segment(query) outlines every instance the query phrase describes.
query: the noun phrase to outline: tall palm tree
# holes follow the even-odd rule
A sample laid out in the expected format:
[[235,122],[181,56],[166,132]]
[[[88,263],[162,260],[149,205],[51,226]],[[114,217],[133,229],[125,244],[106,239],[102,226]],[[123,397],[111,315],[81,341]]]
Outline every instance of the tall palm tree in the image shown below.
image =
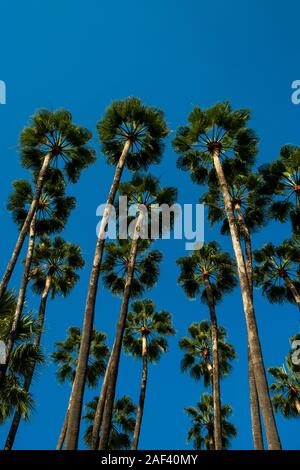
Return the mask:
[[259,173],[263,176],[265,184],[263,189],[265,194],[273,196],[274,200],[271,206],[271,215],[277,220],[284,222],[290,218],[294,232],[300,234],[300,148],[290,145],[286,145],[281,148],[279,158],[273,162],[259,167]]
[[[51,357],[54,363],[58,365],[56,375],[59,382],[64,384],[67,380],[73,385],[74,380],[81,338],[80,328],[73,326],[68,328],[67,336],[65,341],[55,343],[56,347],[56,351],[52,353]],[[94,329],[93,331],[87,373],[87,384],[90,388],[94,388],[98,384],[99,378],[104,375],[107,363],[107,358],[109,354],[109,349],[105,342],[107,338],[105,334]],[[68,415],[70,406],[70,402],[72,398],[72,393],[71,393],[67,409],[57,445],[56,450],[61,450],[63,446],[68,423]]]
[[[268,216],[271,200],[271,196],[267,196],[262,190],[263,184],[262,178],[255,173],[247,172],[240,173],[239,168],[235,168],[235,160],[227,159],[223,164],[223,168],[228,184],[228,189],[237,226],[240,237],[244,242],[245,265],[252,297],[253,299],[253,260],[251,235],[266,224],[268,220]],[[250,351],[249,342],[248,340],[248,373],[250,396],[250,405],[252,425],[252,431],[254,446],[256,450],[263,450],[264,447],[260,411],[258,397]],[[209,191],[202,195],[201,202],[208,206],[208,217],[212,225],[218,222],[221,223],[221,234],[227,234],[230,232],[222,195],[221,191],[216,182],[212,181],[209,185]]]
[[[31,313],[23,313],[20,319],[15,335],[15,343],[11,354],[9,366],[4,385],[0,391],[0,423],[6,421],[16,409],[22,415],[24,419],[28,419],[31,410],[33,406],[33,401],[31,396],[23,387],[24,377],[26,377],[34,363],[42,364],[44,360],[43,356],[40,350],[33,348],[32,343],[32,339],[36,331],[37,325]],[[16,296],[12,291],[6,290],[0,301],[0,343],[4,347],[2,351],[5,355],[5,346],[8,340],[16,306]],[[4,366],[0,360],[0,367]]]
[[[192,442],[194,449],[200,450],[204,448],[207,450],[215,450],[214,431],[213,397],[207,393],[202,394],[200,402],[197,403],[196,407],[188,407],[184,410],[192,422],[192,427],[188,430],[187,443]],[[237,432],[235,426],[227,420],[232,412],[232,407],[229,405],[221,405],[221,418],[222,440],[222,448],[227,449],[230,445],[230,439],[236,436]]]
[[[104,286],[109,289],[113,294],[122,296],[122,301],[116,336],[110,359],[108,365],[108,370],[105,378],[103,382],[101,393],[95,419],[93,433],[93,447],[98,449],[100,427],[104,419],[104,415],[107,410],[108,402],[108,389],[111,373],[114,373],[113,380],[110,386],[112,391],[110,396],[114,395],[122,343],[126,322],[128,305],[131,298],[142,295],[145,290],[151,288],[157,281],[159,273],[159,264],[162,259],[162,254],[157,250],[150,250],[150,244],[148,240],[141,240],[136,248],[136,253],[134,257],[134,265],[132,265],[132,242],[125,240],[119,240],[117,244],[111,243],[107,243],[105,248],[106,254],[106,259],[102,266],[102,275]],[[107,428],[109,433],[110,424]],[[119,342],[121,338],[121,346]]]
[[188,296],[193,298],[200,293],[201,300],[208,304],[210,314],[212,351],[213,358],[212,365],[212,380],[214,408],[214,429],[216,450],[222,450],[221,421],[221,408],[220,385],[219,361],[218,342],[218,325],[216,311],[216,303],[221,300],[224,293],[232,291],[236,284],[236,278],[235,267],[229,254],[221,251],[215,242],[210,242],[202,247],[200,250],[194,251],[191,255],[176,260],[181,269],[179,281]]
[[91,334],[93,326],[95,305],[100,271],[105,240],[105,231],[121,178],[125,165],[131,171],[148,168],[152,164],[159,163],[163,149],[162,139],[166,137],[168,133],[167,127],[162,112],[154,108],[146,106],[137,98],[130,97],[125,100],[113,102],[97,126],[103,154],[106,156],[108,163],[116,166],[113,181],[107,198],[106,207],[97,240],[86,300],[82,333],[82,339],[76,375],[74,385],[74,390],[66,442],[66,448],[71,450],[77,448],[87,366]]
[[[33,253],[36,236],[39,236],[56,232],[63,229],[71,211],[75,206],[75,198],[64,195],[64,182],[57,180],[53,182],[53,171],[52,177],[47,179],[45,183],[38,202],[36,210],[30,225],[28,246],[20,288],[19,292],[14,319],[7,346],[7,354],[8,360],[13,347],[14,337],[14,333],[23,309]],[[33,198],[33,192],[31,184],[26,180],[18,180],[13,183],[13,190],[9,198],[8,209],[12,212],[13,218],[19,229],[23,226]],[[0,386],[4,379],[5,370],[3,370],[0,379]]]
[[253,364],[253,370],[268,442],[268,449],[277,451],[281,446],[270,397],[257,326],[250,287],[245,263],[227,181],[223,168],[224,162],[228,159],[234,159],[236,168],[240,168],[240,172],[248,170],[253,163],[257,145],[257,140],[252,131],[245,128],[250,114],[248,110],[242,110],[232,111],[229,102],[218,104],[207,110],[195,107],[188,117],[188,125],[180,128],[173,142],[175,150],[181,154],[178,161],[179,168],[190,171],[192,180],[202,184],[209,182],[217,177],[218,184],[221,190],[237,265],[248,334],[250,351]]
[[[139,246],[143,241],[143,237],[149,238],[149,225],[151,222],[151,209],[161,203],[171,206],[175,202],[177,195],[177,189],[170,187],[161,188],[158,179],[150,175],[144,176],[139,175],[132,178],[130,183],[120,186],[120,195],[126,194],[128,198],[128,212],[133,208],[137,211],[138,215],[135,220],[130,223],[131,234],[130,253],[126,272],[126,276],[119,318],[109,371],[107,379],[107,386],[105,408],[103,414],[103,419],[102,428],[99,445],[101,449],[106,449],[108,444],[108,439],[118,373],[119,363],[126,320],[129,302],[131,295],[134,290],[133,280],[136,269],[136,263]],[[145,243],[150,244],[147,238]],[[161,226],[161,231],[165,228]],[[147,216],[150,211],[150,217]]]
[[262,292],[268,299],[272,303],[281,303],[285,301],[296,303],[300,310],[300,253],[298,247],[294,244],[292,240],[285,240],[277,247],[270,243],[264,245],[261,249],[254,252],[254,258],[257,264],[254,270],[255,278],[255,282],[257,286],[262,286]]
[[299,373],[293,371],[291,362],[287,359],[286,364],[286,368],[283,364],[281,367],[270,367],[268,370],[275,380],[270,386],[270,388],[273,393],[272,400],[276,411],[280,411],[284,417],[288,418],[295,417],[300,417],[300,386]]
[[155,363],[159,360],[163,352],[167,352],[168,344],[165,336],[174,335],[175,331],[173,328],[171,315],[165,311],[155,311],[155,304],[149,299],[135,301],[132,306],[132,311],[128,313],[123,343],[125,352],[132,354],[135,357],[142,358],[142,375],[136,421],[131,449],[135,451],[138,447],[144,408],[148,375],[148,362]]
[[[79,278],[77,271],[85,265],[81,255],[81,251],[79,246],[65,241],[59,237],[55,237],[53,241],[45,236],[35,248],[32,261],[31,277],[32,287],[33,291],[41,296],[38,314],[37,325],[37,331],[33,343],[34,349],[39,349],[44,326],[47,301],[50,293],[53,299],[56,295],[67,296],[75,285]],[[16,412],[9,432],[5,446],[7,450],[12,448],[19,425],[21,417],[20,413]],[[26,377],[24,383],[24,389],[28,392],[30,388],[35,368],[34,363],[29,373]]]
[[24,167],[33,170],[35,177],[35,188],[30,206],[21,229],[10,260],[1,281],[0,288],[0,298],[6,289],[28,232],[37,207],[49,168],[61,166],[63,171],[68,180],[74,183],[78,180],[81,170],[85,168],[96,160],[94,151],[85,144],[91,139],[91,134],[88,130],[78,126],[73,123],[71,114],[64,109],[52,112],[46,110],[42,110],[38,112],[32,117],[30,125],[23,130],[20,137],[21,162]]
[[[136,407],[129,396],[124,396],[115,402],[113,411],[111,431],[109,441],[109,450],[115,450],[130,449],[131,443],[131,439],[135,425],[135,421]],[[99,398],[95,396],[93,400],[85,405],[87,412],[82,419],[87,420],[90,424],[87,428],[84,435],[84,440],[87,447],[92,449],[92,438],[93,424]]]

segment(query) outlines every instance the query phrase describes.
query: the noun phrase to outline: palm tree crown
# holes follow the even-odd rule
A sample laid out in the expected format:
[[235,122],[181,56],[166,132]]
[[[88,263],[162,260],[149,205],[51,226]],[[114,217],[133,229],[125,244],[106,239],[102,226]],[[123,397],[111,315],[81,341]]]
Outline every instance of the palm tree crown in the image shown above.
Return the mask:
[[[183,372],[189,371],[191,376],[196,380],[199,380],[203,377],[205,387],[211,385],[212,375],[212,347],[211,340],[212,336],[211,329],[211,323],[205,320],[198,323],[192,323],[188,329],[189,336],[183,337],[179,342],[179,346],[184,352],[184,356],[181,362],[181,368]],[[231,362],[236,356],[233,346],[227,342],[227,334],[225,328],[221,327],[218,327],[218,343],[219,365],[220,377],[223,377],[229,374],[232,368]]]
[[258,169],[264,180],[264,193],[273,197],[274,201],[271,206],[271,215],[277,220],[284,222],[290,217],[294,231],[300,233],[300,151],[300,147],[296,147],[291,145],[286,145],[281,148],[279,159],[271,163],[262,166]]
[[188,118],[188,125],[179,128],[173,143],[175,151],[181,154],[177,162],[177,166],[182,170],[189,171],[193,182],[203,184],[213,179],[215,182],[215,172],[213,168],[213,161],[212,157],[216,147],[219,151],[220,155],[223,159],[234,158],[241,171],[253,163],[253,159],[256,153],[257,139],[252,130],[245,127],[250,115],[249,110],[242,110],[232,111],[229,102],[222,102],[204,111],[198,107],[194,107]]
[[[124,287],[126,280],[126,275],[130,254],[130,249],[131,245],[130,241],[124,240],[118,240],[117,243],[107,243],[105,247],[106,257],[101,269],[102,273],[102,280],[106,288],[110,290],[116,295],[123,295]],[[141,240],[138,247],[137,255],[131,289],[131,297],[140,296],[147,288],[151,288],[157,281],[159,273],[159,264],[162,259],[162,255],[160,251],[156,250],[149,250],[150,244],[145,240]]]
[[66,110],[63,109],[52,112],[43,108],[32,117],[30,125],[23,130],[20,137],[21,155],[21,160],[24,167],[33,169],[35,171],[39,170],[42,162],[46,155],[51,155],[51,167],[57,168],[61,166],[68,180],[74,183],[78,180],[81,170],[85,168],[95,161],[95,154],[94,150],[86,145],[91,138],[91,133],[86,129],[78,126],[73,123],[71,114]]
[[40,294],[44,291],[46,277],[50,275],[52,279],[51,284],[52,298],[57,294],[66,296],[74,286],[79,278],[77,271],[83,267],[84,263],[79,246],[65,241],[61,237],[56,237],[52,240],[48,238],[44,237],[36,247],[34,253],[32,263],[32,268],[30,274],[32,284],[32,288],[36,293]]
[[194,251],[186,257],[178,258],[177,263],[181,268],[179,279],[179,283],[183,288],[188,297],[193,298],[200,292],[202,302],[207,302],[207,294],[205,288],[205,280],[209,278],[215,303],[221,300],[223,294],[227,293],[233,290],[237,282],[235,265],[230,255],[226,252],[222,252],[216,242],[209,242],[200,249]]
[[[31,410],[33,406],[33,401],[31,395],[23,387],[24,380],[30,372],[33,364],[43,364],[44,358],[40,350],[33,346],[32,341],[37,329],[37,324],[31,313],[23,314],[22,313],[16,329],[14,333],[15,338],[14,347],[10,355],[9,364],[4,383],[0,390],[0,422],[4,422],[15,410],[21,414],[24,419],[28,419]],[[8,289],[0,299],[0,341],[6,344],[10,334],[16,307],[16,295]]]
[[[66,196],[64,190],[64,184],[57,184],[53,185],[46,182],[37,205],[35,225],[35,233],[43,235],[61,231],[64,227],[71,212],[75,207],[76,201],[74,197]],[[18,180],[13,183],[13,191],[10,195],[7,207],[12,213],[14,221],[21,230],[25,220],[34,196],[31,184],[26,180]]]
[[[55,343],[56,351],[52,353],[51,357],[54,363],[58,365],[56,375],[59,382],[63,383],[67,380],[73,383],[75,376],[81,337],[80,327],[72,326],[68,328],[67,337],[65,341]],[[109,349],[105,342],[107,338],[105,334],[94,329],[92,337],[87,374],[87,384],[91,387],[95,387],[100,377],[104,375],[107,363],[107,359],[109,355]]]
[[[196,407],[188,407],[184,410],[193,423],[188,433],[187,442],[192,442],[194,449],[199,449],[214,450],[214,435],[213,428],[214,430],[213,410],[213,400],[211,395],[207,393],[202,394],[200,402],[197,403]],[[235,437],[237,433],[235,426],[227,420],[232,413],[232,407],[229,405],[222,405],[221,408],[222,449],[228,449],[230,445],[230,438]]]
[[[253,232],[265,225],[268,220],[268,210],[271,199],[261,192],[262,180],[257,174],[248,172],[243,174],[232,169],[233,165],[228,165],[229,160],[227,164],[224,162],[223,167],[228,183],[228,188],[234,213],[235,213],[238,226],[241,233],[244,233],[240,226],[239,213],[241,213],[244,221],[249,231]],[[209,189],[201,198],[200,201],[208,206],[208,217],[212,226],[216,223],[221,223],[221,234],[229,234],[229,225],[220,188],[215,184],[210,184]]]
[[[136,407],[129,396],[124,396],[115,402],[113,410],[112,424],[109,443],[109,450],[116,450],[129,449],[131,444],[131,438],[135,424],[135,419]],[[98,397],[95,397],[93,400],[85,405],[87,412],[82,418],[91,424],[86,429],[84,437],[85,444],[90,448],[92,447],[92,424],[94,419],[98,401]]]
[[262,286],[262,291],[271,303],[281,303],[285,301],[294,302],[295,300],[294,296],[286,281],[289,279],[296,289],[300,294],[300,281],[299,277],[300,273],[300,253],[296,245],[291,240],[286,240],[276,247],[271,243],[264,245],[261,249],[254,252],[254,258],[257,264],[254,270],[254,278],[256,286]]
[[270,386],[270,388],[273,393],[272,399],[275,411],[280,411],[284,417],[288,418],[295,417],[300,417],[300,385],[299,374],[293,370],[290,360],[286,360],[286,368],[283,364],[281,367],[270,367],[268,370],[275,380]]
[[164,117],[162,112],[155,108],[143,105],[139,98],[130,97],[122,101],[114,101],[107,110],[102,120],[98,123],[97,127],[102,148],[102,152],[106,157],[109,164],[116,165],[118,162],[126,141],[130,141],[130,146],[125,163],[129,170],[135,171],[141,169],[145,169],[151,164],[155,164],[159,163],[163,150],[163,145],[161,140],[167,136],[168,132]]
[[168,345],[165,336],[176,334],[174,328],[173,330],[171,315],[165,311],[155,312],[155,304],[149,299],[135,301],[132,305],[132,310],[128,313],[125,333],[123,342],[125,351],[137,357],[142,357],[142,336],[146,336],[147,340],[147,357],[150,362],[157,362],[163,352],[166,352]]

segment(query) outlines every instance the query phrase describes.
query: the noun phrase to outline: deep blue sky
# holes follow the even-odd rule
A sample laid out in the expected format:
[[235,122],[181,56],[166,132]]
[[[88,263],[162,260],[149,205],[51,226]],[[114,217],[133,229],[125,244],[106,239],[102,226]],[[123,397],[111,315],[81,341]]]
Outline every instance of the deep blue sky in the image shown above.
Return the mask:
[[[93,142],[99,157],[97,163],[83,174],[78,184],[69,188],[69,193],[78,197],[78,205],[63,236],[81,245],[87,263],[80,281],[69,299],[49,302],[43,343],[47,354],[51,352],[55,341],[63,340],[68,325],[81,325],[87,284],[95,242],[96,206],[105,201],[113,171],[101,156],[95,129],[96,123],[112,100],[134,95],[164,110],[171,131],[184,122],[194,103],[206,107],[220,100],[230,100],[234,107],[251,107],[253,114],[252,125],[261,138],[259,164],[277,157],[281,145],[287,143],[300,144],[300,106],[291,105],[291,82],[300,78],[299,61],[299,1],[290,0],[283,3],[269,0],[217,0],[213,2],[193,0],[135,0],[106,2],[94,0],[30,0],[22,1],[2,1],[0,40],[1,47],[0,78],[7,83],[7,104],[0,107],[0,153],[2,160],[0,176],[1,272],[15,243],[17,232],[5,207],[12,180],[29,175],[20,167],[18,155],[18,135],[30,116],[41,107],[53,109],[65,107],[71,111],[76,122],[93,130]],[[157,244],[165,252],[158,286],[146,295],[155,300],[158,308],[164,308],[173,314],[177,335],[170,343],[170,350],[158,365],[151,367],[140,447],[147,449],[187,449],[185,441],[189,422],[183,412],[183,407],[195,404],[203,390],[203,386],[180,372],[179,365],[182,354],[177,345],[190,323],[209,317],[206,308],[199,301],[189,302],[176,282],[178,274],[175,259],[185,254],[183,241],[164,241]],[[232,375],[222,382],[223,400],[234,407],[233,421],[238,427],[238,436],[233,442],[233,449],[252,449],[248,399],[245,326],[239,289],[218,307],[219,323],[227,328],[230,340],[238,354]],[[15,444],[15,449],[51,449],[55,447],[67,402],[70,388],[56,383],[54,366],[48,361],[47,366],[40,370],[33,389],[37,407],[29,424],[22,424]],[[297,332],[299,317],[294,306],[270,306],[257,290],[255,296],[256,308],[266,366],[281,365],[288,350],[288,338]],[[161,167],[152,169],[165,185],[177,185],[181,203],[196,202],[203,188],[192,185],[187,175],[176,170],[176,156],[168,144]],[[96,327],[108,333],[111,345],[120,302],[101,288],[97,306]],[[137,400],[140,378],[140,363],[123,357],[117,395],[130,394]],[[285,421],[278,415],[278,425],[284,448],[299,448],[299,424],[295,420]],[[270,240],[277,242],[290,235],[290,225],[273,225],[254,237],[255,248]],[[227,249],[231,250],[231,244],[205,223],[205,240],[217,239]],[[17,287],[21,272],[19,268],[10,285]],[[38,299],[30,295],[30,305],[37,307]],[[7,429],[5,425],[0,431],[2,445]],[[85,395],[86,401],[98,392],[94,390]]]

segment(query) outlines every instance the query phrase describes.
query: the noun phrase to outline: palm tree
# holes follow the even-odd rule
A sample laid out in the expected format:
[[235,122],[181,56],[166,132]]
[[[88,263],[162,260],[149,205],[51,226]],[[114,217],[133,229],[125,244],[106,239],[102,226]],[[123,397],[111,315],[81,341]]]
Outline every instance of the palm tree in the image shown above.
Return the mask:
[[[35,241],[37,235],[39,236],[59,231],[63,229],[71,211],[75,206],[75,198],[64,195],[64,184],[59,181],[53,181],[53,176],[54,172],[52,172],[52,182],[48,177],[45,183],[38,202],[36,210],[30,225],[28,246],[20,288],[19,292],[14,319],[7,346],[7,354],[8,360],[13,347],[14,337],[14,333],[23,309],[30,270]],[[9,198],[8,209],[12,212],[13,218],[19,229],[23,226],[33,198],[33,192],[32,187],[27,180],[18,180],[13,183],[14,190]],[[3,369],[0,379],[0,384],[3,383],[5,371]]]
[[[65,241],[59,237],[55,237],[53,241],[45,236],[35,248],[32,260],[32,267],[30,275],[33,291],[41,296],[38,314],[37,325],[37,332],[34,338],[33,346],[37,350],[40,346],[44,325],[47,302],[50,293],[53,299],[56,295],[67,296],[75,285],[79,278],[77,271],[83,267],[84,263],[79,246]],[[16,412],[10,429],[6,444],[6,449],[11,449],[18,429],[21,417],[20,413]],[[30,388],[35,368],[34,363],[29,373],[26,377],[24,384],[24,389],[28,392]]]
[[132,354],[135,357],[141,358],[143,363],[142,370],[142,374],[139,401],[133,439],[131,449],[136,450],[138,446],[144,408],[148,374],[148,362],[155,363],[160,359],[162,353],[167,351],[168,345],[167,341],[164,337],[175,334],[175,330],[173,329],[171,315],[165,311],[155,311],[155,304],[149,299],[135,301],[132,306],[132,311],[128,313],[123,343],[125,352]]
[[[228,189],[235,218],[240,238],[244,240],[245,265],[252,297],[253,299],[253,262],[251,234],[265,225],[268,220],[268,214],[271,197],[266,195],[262,188],[263,185],[261,176],[247,171],[240,175],[239,168],[235,168],[235,161],[230,159],[223,162],[223,169],[228,182]],[[250,403],[252,426],[252,431],[254,446],[256,450],[263,450],[264,446],[258,397],[250,351],[249,342],[248,340],[248,373],[250,396]],[[217,222],[221,222],[221,234],[229,234],[229,226],[227,217],[221,192],[215,181],[209,184],[209,191],[202,196],[201,201],[208,206],[208,217],[212,226]]]
[[271,206],[271,215],[277,220],[284,222],[290,218],[294,232],[300,234],[300,225],[299,221],[300,217],[300,148],[290,145],[286,145],[281,148],[279,157],[276,161],[264,165],[259,168],[259,173],[263,176],[265,184],[263,189],[265,194],[273,196],[274,200]]
[[[188,407],[184,410],[192,422],[192,426],[188,432],[187,443],[192,442],[194,449],[200,450],[204,448],[207,450],[215,450],[214,431],[213,397],[207,393],[201,395],[201,401],[197,403],[196,407]],[[222,440],[222,448],[227,449],[230,445],[230,439],[236,436],[237,432],[235,426],[227,420],[232,413],[232,409],[230,405],[221,405],[221,418]]]
[[[139,245],[144,242],[143,238],[146,238],[146,244],[149,244],[149,223],[151,223],[151,209],[161,203],[167,204],[168,207],[172,206],[177,197],[177,193],[176,189],[171,187],[161,188],[158,179],[150,175],[144,176],[139,175],[132,178],[130,183],[120,186],[120,195],[126,194],[128,198],[128,212],[133,208],[139,213],[136,219],[130,223],[131,235],[130,252],[127,267],[121,306],[114,347],[107,379],[107,386],[105,408],[103,414],[102,430],[99,445],[101,449],[106,449],[108,444],[108,440],[118,372],[119,363],[128,308],[131,295],[134,291],[135,286],[133,285],[134,275],[137,268],[136,264]],[[165,227],[161,227],[161,232],[164,228]],[[150,218],[148,215],[150,211]]]
[[[136,248],[136,252],[133,266],[132,264],[132,243],[127,240],[118,240],[118,244],[111,243],[107,243],[105,248],[106,254],[106,259],[102,266],[103,279],[103,283],[106,288],[111,290],[112,294],[122,296],[122,301],[117,329],[117,333],[111,355],[108,365],[108,369],[103,384],[95,418],[93,433],[93,444],[94,448],[98,448],[100,427],[104,418],[104,414],[107,410],[108,402],[108,393],[109,377],[113,369],[114,375],[114,388],[115,388],[122,342],[126,323],[128,305],[131,298],[141,296],[145,290],[151,288],[156,283],[159,273],[159,264],[162,259],[162,254],[157,250],[150,250],[150,244],[148,240],[141,240]],[[117,341],[117,334],[121,339],[121,345]]]
[[[36,350],[32,345],[32,338],[36,332],[36,322],[33,318],[31,313],[21,315],[15,335],[15,343],[11,354],[9,366],[4,384],[0,391],[0,423],[6,421],[16,409],[22,415],[24,419],[28,419],[31,410],[33,406],[33,401],[31,396],[23,387],[24,378],[28,375],[33,363],[43,364],[44,359],[40,350]],[[2,352],[4,357],[1,357],[0,366],[1,368],[6,365],[6,346],[14,316],[16,305],[16,296],[12,291],[6,290],[0,301],[0,341]]]
[[257,145],[257,140],[252,131],[245,127],[250,114],[248,110],[242,110],[232,111],[228,102],[218,104],[207,110],[195,107],[188,117],[189,125],[179,128],[177,135],[173,142],[175,150],[181,154],[178,161],[179,168],[190,171],[192,180],[202,184],[217,179],[222,195],[237,265],[248,334],[250,351],[253,364],[253,370],[263,418],[265,425],[269,450],[279,450],[281,446],[270,397],[257,326],[253,304],[251,288],[248,278],[237,226],[227,181],[223,168],[224,161],[234,159],[236,169],[239,169],[240,173],[247,171],[253,163]]
[[193,298],[200,293],[201,295],[201,300],[208,304],[210,314],[212,351],[213,358],[212,365],[212,378],[214,409],[214,426],[216,450],[222,450],[221,421],[220,375],[219,369],[218,334],[218,325],[216,311],[216,303],[221,300],[224,293],[232,291],[236,284],[236,278],[235,267],[229,254],[221,251],[215,242],[210,242],[202,247],[200,250],[194,251],[191,255],[178,259],[177,262],[181,268],[179,282],[183,287],[188,297]]
[[264,245],[261,249],[254,252],[254,258],[257,264],[254,270],[255,276],[255,284],[262,287],[262,292],[268,299],[272,303],[281,303],[286,301],[296,303],[300,310],[300,253],[298,247],[294,244],[292,240],[285,240],[277,247],[270,243]]
[[269,373],[274,377],[275,381],[270,386],[271,391],[273,392],[272,400],[276,411],[280,411],[284,417],[288,418],[295,417],[300,417],[300,386],[299,373],[294,371],[291,363],[288,358],[286,362],[286,368],[283,364],[281,367],[272,367],[268,369]]
[[82,170],[95,161],[95,157],[94,150],[86,146],[91,137],[91,132],[72,123],[72,115],[67,110],[60,110],[52,112],[45,110],[41,110],[32,117],[30,125],[23,130],[20,137],[21,159],[22,165],[26,168],[33,170],[36,182],[32,200],[21,229],[13,252],[2,279],[0,286],[0,298],[6,289],[28,232],[37,207],[49,168],[53,167],[57,168],[61,162],[63,171],[69,181],[73,183],[77,181]]
[[[68,328],[66,340],[62,342],[55,343],[56,347],[56,351],[52,353],[51,357],[54,363],[58,365],[58,368],[56,374],[59,383],[64,383],[68,381],[73,384],[76,368],[81,338],[80,328],[73,326]],[[87,374],[87,384],[90,388],[94,388],[98,384],[99,378],[104,375],[107,363],[107,358],[109,354],[109,349],[105,342],[107,338],[105,334],[94,329],[92,337]],[[72,394],[71,394],[57,446],[55,450],[61,450],[63,446],[68,423],[68,416]]]
[[115,173],[108,197],[95,250],[86,301],[82,334],[82,340],[74,386],[74,390],[66,442],[66,448],[72,450],[77,448],[87,366],[91,334],[93,326],[95,305],[100,271],[105,240],[105,231],[110,215],[111,207],[114,203],[116,194],[125,165],[131,171],[148,168],[152,164],[159,163],[163,149],[162,139],[166,137],[168,132],[162,112],[154,108],[146,106],[137,98],[130,97],[125,100],[113,102],[106,112],[103,118],[98,124],[98,131],[103,153],[107,158],[108,163],[116,166]]
[[[112,420],[112,424],[109,441],[109,450],[115,450],[130,449],[131,443],[131,438],[135,425],[135,421],[136,407],[129,396],[124,396],[116,401],[114,405]],[[90,424],[85,432],[84,440],[87,447],[92,448],[92,438],[93,424],[99,398],[94,396],[94,399],[85,405],[87,412],[82,419],[87,420]]]
[[[203,377],[204,385],[207,387],[212,385],[213,353],[212,345],[211,322],[204,320],[199,323],[192,323],[188,329],[189,336],[183,337],[179,342],[179,346],[184,352],[184,356],[181,362],[181,368],[183,372],[189,371],[192,378],[199,380]],[[218,326],[218,341],[219,363],[219,378],[229,375],[232,369],[231,362],[236,356],[233,346],[227,342],[227,334],[225,328]]]

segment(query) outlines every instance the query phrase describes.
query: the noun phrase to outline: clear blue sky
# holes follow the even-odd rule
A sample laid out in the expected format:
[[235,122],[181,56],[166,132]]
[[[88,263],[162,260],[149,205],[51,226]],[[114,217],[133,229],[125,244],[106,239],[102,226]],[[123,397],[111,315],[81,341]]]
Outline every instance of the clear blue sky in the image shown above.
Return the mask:
[[[252,124],[261,140],[258,164],[275,159],[282,144],[289,143],[300,144],[300,106],[291,105],[291,82],[300,78],[299,62],[299,2],[291,0],[282,3],[269,0],[217,0],[213,2],[193,0],[144,0],[112,1],[46,0],[2,1],[0,38],[1,42],[0,77],[7,85],[7,104],[0,107],[0,153],[2,160],[0,176],[1,272],[15,243],[17,232],[5,207],[12,180],[28,175],[19,165],[18,150],[18,135],[30,116],[41,107],[51,108],[66,107],[72,112],[75,121],[93,130],[93,143],[99,156],[97,163],[83,174],[78,184],[69,188],[69,193],[78,197],[78,205],[68,224],[64,237],[81,245],[87,263],[80,282],[68,299],[49,302],[43,342],[47,353],[51,352],[55,341],[63,340],[68,325],[81,325],[87,284],[95,242],[96,206],[105,201],[113,171],[101,156],[95,129],[96,123],[112,100],[134,95],[164,110],[171,130],[184,123],[193,104],[207,107],[221,100],[230,100],[234,107],[251,107],[253,114]],[[185,254],[183,241],[164,241],[157,244],[165,252],[158,286],[148,293],[160,307],[173,313],[177,335],[170,343],[170,351],[157,366],[151,367],[140,447],[147,449],[184,449],[189,422],[183,412],[183,407],[195,404],[203,390],[202,386],[180,372],[179,365],[182,354],[178,347],[178,339],[184,335],[189,324],[209,317],[205,307],[199,302],[189,302],[176,284],[177,276],[176,258]],[[248,398],[245,325],[239,289],[218,307],[219,323],[225,326],[238,354],[232,375],[222,382],[223,402],[231,403],[234,409],[233,420],[238,429],[238,436],[233,442],[233,449],[252,449]],[[33,388],[36,405],[30,424],[22,424],[15,445],[15,449],[54,449],[56,443],[71,388],[56,383],[54,366],[48,361],[46,366],[40,371]],[[289,305],[271,307],[258,290],[254,295],[266,366],[281,365],[288,350],[288,338],[299,330],[299,316],[296,308]],[[161,167],[152,169],[165,185],[176,185],[179,190],[179,201],[186,203],[197,201],[203,189],[191,184],[188,175],[176,170],[176,156],[168,144]],[[108,333],[111,345],[120,302],[101,288],[97,304],[96,327]],[[117,395],[130,394],[137,400],[140,378],[140,363],[123,357]],[[278,415],[278,426],[285,449],[299,448],[299,421],[285,421]],[[273,225],[254,237],[255,248],[270,240],[277,242],[290,235],[290,225]],[[205,241],[216,239],[227,249],[232,249],[229,241],[205,225]],[[19,268],[11,284],[17,288],[20,275]],[[7,430],[5,425],[0,431],[1,447]],[[38,299],[30,295],[30,305],[37,307]],[[96,390],[85,394],[85,401],[96,394]]]

